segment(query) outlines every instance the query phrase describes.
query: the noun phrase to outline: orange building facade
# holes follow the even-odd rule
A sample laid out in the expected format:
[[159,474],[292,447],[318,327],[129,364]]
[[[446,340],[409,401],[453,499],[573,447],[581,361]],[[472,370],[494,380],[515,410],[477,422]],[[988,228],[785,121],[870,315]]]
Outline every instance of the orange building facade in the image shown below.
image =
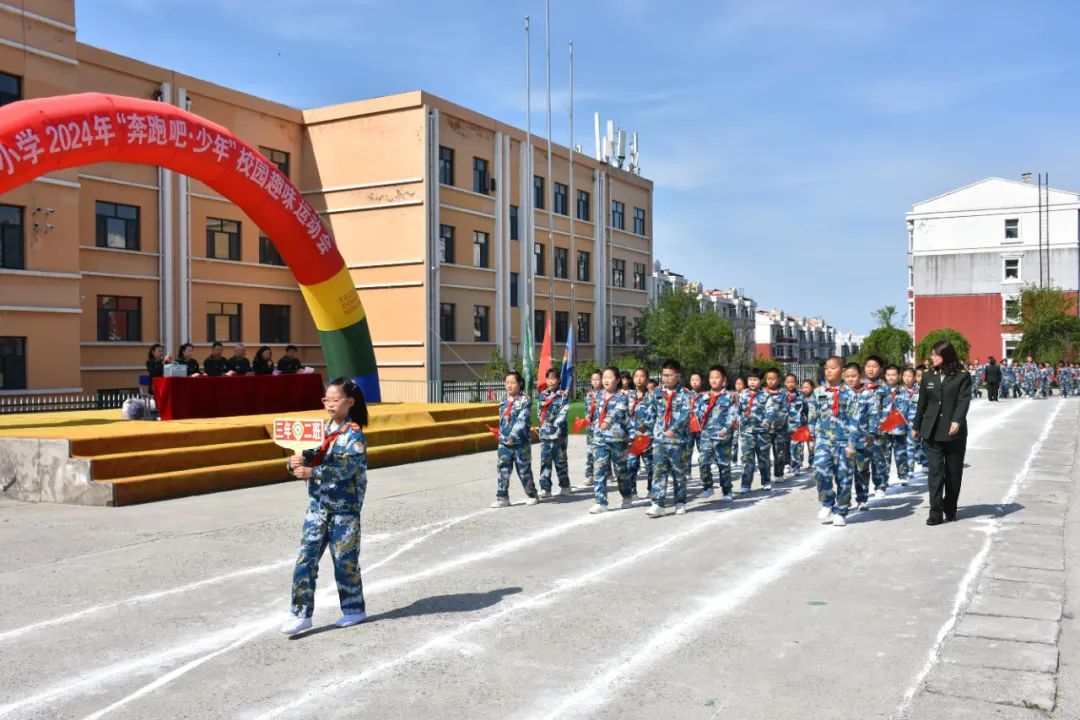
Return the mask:
[[[0,102],[81,92],[103,92],[170,102],[227,127],[274,161],[329,223],[365,306],[387,400],[404,399],[395,388],[417,382],[474,379],[496,350],[506,357],[519,357],[526,321],[532,322],[537,343],[549,318],[558,343],[573,326],[583,358],[605,360],[632,351],[634,323],[647,304],[652,251],[652,182],[576,152],[571,178],[569,150],[554,144],[549,179],[546,143],[533,136],[531,158],[525,132],[421,91],[309,110],[291,108],[77,42],[73,0],[27,0],[24,9],[0,2]],[[214,340],[247,346],[249,359],[265,343],[280,357],[286,344],[298,345],[303,362],[325,373],[318,337],[295,280],[272,246],[273,228],[259,228],[233,204],[196,180],[154,166],[103,164],[56,172],[0,196],[0,394],[83,393],[136,387],[150,344],[160,342],[173,354],[182,342],[192,342],[201,363]],[[528,298],[534,317],[522,315]]]

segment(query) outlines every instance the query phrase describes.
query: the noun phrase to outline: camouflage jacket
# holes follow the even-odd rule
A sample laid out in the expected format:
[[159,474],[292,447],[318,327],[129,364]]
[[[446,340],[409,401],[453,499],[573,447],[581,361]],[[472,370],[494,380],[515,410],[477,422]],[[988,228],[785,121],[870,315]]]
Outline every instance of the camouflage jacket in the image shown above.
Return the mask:
[[[629,434],[629,424],[628,401],[626,395],[621,392],[609,394],[605,391],[597,394],[595,414],[590,426],[592,430],[594,441],[613,443],[627,443]],[[603,424],[609,424],[608,430],[603,428]]]
[[564,391],[558,391],[552,392],[545,390],[540,392],[538,399],[539,408],[538,412],[539,436],[543,439],[557,439],[568,435],[568,425],[567,418],[569,407],[569,394]]
[[833,448],[842,447],[853,450],[857,448],[857,439],[861,432],[860,424],[860,413],[864,413],[864,404],[859,402],[859,395],[845,385],[832,388],[823,385],[816,388],[807,401],[808,413],[808,424],[816,446]]
[[[898,384],[894,389],[886,386],[887,392],[878,424],[885,422],[894,410],[898,411],[908,424],[912,421],[909,417],[912,413],[910,395],[903,385]],[[909,425],[903,424],[886,433],[892,435],[907,435]]]
[[722,390],[715,394],[710,391],[702,394],[695,404],[694,410],[703,436],[714,441],[729,439],[732,433],[733,426],[737,424],[738,416],[738,396],[726,390]]
[[523,392],[514,397],[506,397],[500,405],[499,426],[499,443],[503,445],[512,445],[516,446],[527,445],[531,443],[531,414],[532,402],[530,396]]
[[341,512],[359,512],[363,501],[360,479],[367,470],[366,438],[360,425],[347,421],[338,427],[329,421],[324,428],[324,438],[329,438],[337,431],[336,437],[331,441],[318,465],[312,465],[319,451],[312,449],[302,452],[304,466],[312,468],[312,475],[307,484],[308,493],[312,501],[329,510]]
[[[690,442],[690,429],[689,424],[691,400],[693,392],[681,386],[671,390],[659,387],[652,392],[649,401],[651,407],[649,411],[653,422],[652,434],[656,440],[665,444],[684,444]],[[668,437],[667,432],[674,432],[674,437]]]

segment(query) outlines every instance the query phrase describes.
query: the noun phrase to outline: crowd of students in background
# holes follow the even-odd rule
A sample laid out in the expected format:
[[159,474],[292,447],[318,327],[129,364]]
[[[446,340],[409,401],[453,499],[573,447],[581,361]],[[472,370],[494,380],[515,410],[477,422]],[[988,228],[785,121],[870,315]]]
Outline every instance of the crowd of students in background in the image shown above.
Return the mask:
[[154,344],[149,348],[146,366],[151,383],[153,378],[164,376],[165,365],[174,363],[186,366],[186,376],[231,376],[285,374],[293,374],[298,372],[304,367],[298,356],[298,348],[294,345],[287,345],[284,356],[279,359],[275,365],[270,347],[265,345],[259,348],[253,361],[248,361],[246,345],[237,344],[231,357],[225,357],[223,343],[214,341],[210,354],[201,367],[194,355],[195,346],[190,343],[183,343],[175,357],[165,354],[164,347],[160,344]]
[[1021,365],[1009,359],[998,365],[992,356],[985,365],[977,358],[966,366],[972,378],[972,397],[982,397],[984,386],[991,400],[997,400],[1024,397],[1032,399],[1052,397],[1055,385],[1062,398],[1080,396],[1080,363],[1059,363],[1053,366],[1050,362],[1036,363],[1030,354]]

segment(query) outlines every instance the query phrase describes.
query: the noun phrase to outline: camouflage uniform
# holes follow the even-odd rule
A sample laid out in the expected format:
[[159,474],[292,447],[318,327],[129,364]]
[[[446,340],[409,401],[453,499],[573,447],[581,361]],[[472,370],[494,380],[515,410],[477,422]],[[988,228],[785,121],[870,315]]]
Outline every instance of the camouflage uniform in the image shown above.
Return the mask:
[[1039,372],[1037,366],[1033,363],[1025,363],[1021,369],[1021,375],[1024,391],[1030,400],[1036,398],[1036,388]]
[[1052,393],[1051,388],[1051,369],[1044,367],[1039,370],[1039,375],[1040,393],[1043,398],[1049,397]]
[[[799,428],[808,424],[808,408],[807,397],[798,389],[793,393],[789,393],[789,436]],[[798,471],[803,467],[804,457],[804,443],[798,442],[791,442],[789,437],[789,456],[792,469]]]
[[1008,399],[1011,386],[1011,368],[1003,363],[1000,365],[1001,373],[1001,386],[1000,386],[998,399]]
[[552,488],[552,464],[557,474],[560,488],[570,488],[567,456],[568,434],[567,418],[569,407],[569,395],[564,391],[550,392],[546,390],[540,393],[538,400],[540,405],[539,416],[539,433],[541,444],[541,468],[539,482],[541,490],[550,491]]
[[913,434],[914,430],[914,422],[920,395],[920,387],[916,382],[908,393],[909,397],[909,405],[907,417],[908,427],[907,445],[910,468],[914,471],[916,465],[927,467],[928,463],[922,438],[916,439]]
[[309,505],[303,526],[301,545],[293,576],[291,611],[294,617],[311,617],[313,613],[316,582],[320,560],[328,546],[331,552],[342,614],[354,615],[366,612],[359,558],[360,544],[360,516],[366,492],[366,439],[360,426],[347,421],[339,427],[327,424],[324,435],[330,442],[321,462],[315,465],[317,454],[314,450],[303,451],[304,466],[312,467],[312,476],[307,482]]
[[911,464],[907,447],[908,425],[912,422],[908,418],[911,413],[910,402],[910,396],[901,384],[894,387],[887,387],[888,392],[880,418],[883,424],[895,409],[904,419],[904,423],[892,430],[887,432],[878,429],[878,434],[884,438],[885,445],[886,474],[890,465],[895,462],[898,481],[910,481],[912,476]]
[[883,407],[885,403],[887,391],[884,385],[876,382],[864,384],[864,391],[872,394],[874,399],[871,403],[871,432],[874,436],[874,443],[870,449],[873,486],[875,490],[884,490],[888,488],[889,482],[889,465],[886,457],[887,441],[882,433],[878,432],[878,425],[884,420]]
[[741,483],[742,488],[748,491],[751,487],[755,470],[760,466],[762,486],[771,485],[770,472],[770,440],[769,429],[775,426],[779,419],[776,415],[778,404],[770,401],[765,389],[752,390],[748,388],[740,394],[738,409],[738,418],[743,455],[743,469]]
[[856,433],[853,443],[856,451],[853,461],[853,481],[857,503],[868,503],[873,449],[873,433],[879,422],[879,414],[880,408],[877,398],[876,390],[869,390],[864,386],[853,391],[857,400],[854,413]]
[[[602,392],[597,394],[597,410],[591,426],[592,434],[594,473],[593,471],[595,502],[607,506],[607,486],[613,470],[620,494],[625,499],[630,499],[634,489],[634,484],[628,468],[627,457],[627,447],[629,432],[628,400],[625,394],[619,392],[612,394]],[[604,430],[602,426],[607,423],[611,424],[608,430]]]
[[527,496],[531,498],[537,496],[531,466],[531,397],[522,393],[512,398],[508,397],[500,404],[499,441],[497,460],[498,481],[496,498],[500,500],[509,500],[509,481],[512,470],[516,467],[517,473]]
[[863,429],[859,427],[858,413],[864,412],[867,404],[852,390],[845,385],[833,387],[823,385],[815,388],[808,401],[808,421],[815,445],[813,464],[821,506],[832,508],[832,514],[846,516],[850,508],[853,467],[847,451],[856,451],[857,440]]
[[718,393],[706,392],[695,405],[695,410],[701,430],[699,444],[699,468],[703,489],[712,489],[714,485],[712,466],[717,465],[719,483],[723,494],[730,494],[732,489],[730,462],[733,439],[733,427],[737,423],[738,405],[738,397],[724,389]]
[[584,399],[586,411],[585,418],[588,422],[586,433],[586,459],[585,470],[586,486],[592,485],[594,476],[593,471],[593,464],[594,460],[593,451],[593,422],[597,409],[598,398],[602,393],[602,391],[589,390]]
[[692,450],[689,423],[692,392],[681,386],[671,390],[660,387],[653,391],[649,400],[653,422],[653,437],[652,450],[654,471],[651,489],[652,502],[662,507],[665,503],[668,476],[672,478],[675,504],[685,504],[687,500],[686,488]]
[[790,437],[793,431],[790,426],[791,398],[788,392],[782,388],[773,393],[766,388],[766,394],[769,402],[775,405],[773,412],[776,419],[768,432],[770,445],[772,450],[774,479],[778,480],[783,478],[785,466],[791,464],[790,447]]
[[[628,426],[631,439],[635,436],[640,435],[652,436],[654,419],[648,390],[639,396],[635,387],[626,392],[628,405]],[[627,465],[630,480],[635,493],[638,474],[643,461],[647,478],[647,488],[651,488],[654,475],[654,459],[650,450],[638,456],[628,456]]]

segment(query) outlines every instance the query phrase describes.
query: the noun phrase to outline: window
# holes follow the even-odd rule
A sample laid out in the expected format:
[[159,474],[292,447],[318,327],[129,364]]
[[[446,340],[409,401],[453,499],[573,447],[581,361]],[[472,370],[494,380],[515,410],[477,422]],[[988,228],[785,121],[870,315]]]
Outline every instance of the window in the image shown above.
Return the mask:
[[291,342],[290,335],[290,305],[259,305],[260,323],[260,342],[268,344],[281,344]]
[[646,290],[646,265],[639,263],[634,263],[633,280],[633,288],[637,290]]
[[518,206],[510,205],[509,210],[509,231],[511,240],[519,240],[519,210]]
[[0,72],[0,107],[22,99],[22,78],[15,75]]
[[239,261],[241,257],[240,241],[241,235],[241,223],[237,221],[206,217],[207,257],[214,259]]
[[612,259],[612,285],[615,287],[625,287],[625,260],[619,259]]
[[285,266],[286,264],[280,255],[276,247],[268,236],[259,235],[259,264],[278,266]]
[[568,215],[568,187],[562,183],[556,182],[554,188],[554,213],[562,215]]
[[534,342],[538,343],[542,342],[546,329],[546,311],[541,309],[534,309],[534,330],[533,334],[534,338]]
[[577,219],[585,221],[590,221],[590,196],[589,192],[582,190],[577,190]]
[[533,186],[534,192],[534,208],[542,210],[545,206],[544,201],[544,178],[538,176],[534,176]]
[[97,341],[102,342],[138,342],[142,341],[141,326],[141,297],[97,296]]
[[139,231],[139,207],[128,205],[96,201],[96,246],[118,249],[138,250],[140,242]]
[[0,390],[11,390],[26,389],[26,337],[17,337],[5,336],[0,338]]
[[1003,277],[1004,281],[1014,280],[1019,281],[1020,279],[1020,258],[1005,258],[1003,261]]
[[440,262],[446,264],[453,264],[455,261],[454,243],[455,233],[455,227],[447,225],[440,225],[439,236],[439,244],[438,249]]
[[443,341],[448,342],[453,342],[456,340],[455,319],[455,304],[451,303],[440,303],[440,336]]
[[910,289],[914,287],[914,272],[913,267],[908,267],[908,288]]
[[1003,323],[1007,323],[1014,324],[1019,322],[1021,314],[1020,301],[1019,297],[1005,297],[1003,300]]
[[488,162],[486,159],[473,157],[473,191],[477,193],[488,194],[489,190],[489,177]]
[[439,150],[439,183],[453,186],[454,182],[454,150],[440,145]]
[[1004,352],[1003,354],[1006,359],[1011,360],[1015,359],[1015,351],[1019,341],[1014,339],[1004,340]]
[[474,267],[488,267],[488,260],[489,238],[488,233],[478,231],[474,231],[473,260]]
[[590,253],[586,251],[577,251],[577,280],[586,282],[590,281],[591,271]]
[[623,231],[625,228],[625,206],[623,202],[617,201],[612,201],[612,226]]
[[908,309],[909,323],[913,328],[915,324],[915,311],[914,300],[908,300]]
[[207,306],[207,341],[211,343],[216,342],[228,343],[241,341],[241,304],[233,303],[209,302]]
[[511,307],[519,307],[519,273],[511,272],[510,275],[510,285],[509,289],[510,299],[509,297]]
[[539,276],[545,275],[545,255],[544,246],[540,243],[534,243],[534,275]]
[[591,343],[591,313],[579,313],[577,320],[577,341],[580,343]]
[[1015,219],[1004,219],[1004,240],[1019,240],[1019,220],[1014,218]]
[[612,318],[612,344],[621,345],[626,345],[626,316],[614,315]]
[[489,333],[488,322],[489,308],[486,306],[474,306],[474,342],[485,342],[489,341]]
[[554,339],[556,343],[566,343],[569,331],[569,312],[563,311],[555,311],[555,337]]
[[290,175],[290,154],[286,152],[267,147],[259,146],[259,152],[264,156],[273,164],[277,167],[287,179]]
[[554,277],[562,279],[568,279],[569,275],[568,270],[569,256],[569,252],[567,248],[555,247],[555,254],[553,271]]
[[19,206],[0,205],[0,268],[13,269],[25,269],[24,249],[23,208]]
[[645,209],[635,207],[633,210],[633,232],[639,235],[646,235]]

